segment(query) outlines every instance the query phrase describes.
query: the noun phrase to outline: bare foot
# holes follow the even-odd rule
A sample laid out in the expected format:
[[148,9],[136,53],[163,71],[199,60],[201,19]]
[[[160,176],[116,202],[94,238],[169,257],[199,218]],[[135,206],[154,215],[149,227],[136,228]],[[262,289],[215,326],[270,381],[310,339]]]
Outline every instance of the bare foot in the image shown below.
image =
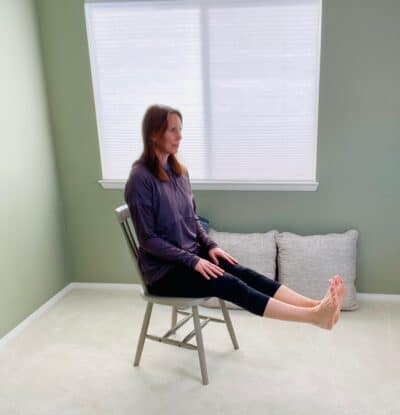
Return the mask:
[[336,324],[339,319],[340,315],[340,311],[344,300],[345,290],[344,282],[343,281],[340,275],[336,275],[333,279],[334,284],[336,287],[336,289],[338,297],[338,305],[334,318],[334,324]]
[[321,301],[319,305],[315,307],[315,321],[313,324],[325,329],[331,330],[334,324],[334,318],[337,311],[338,305],[338,296],[336,286],[331,279],[330,285],[325,296]]

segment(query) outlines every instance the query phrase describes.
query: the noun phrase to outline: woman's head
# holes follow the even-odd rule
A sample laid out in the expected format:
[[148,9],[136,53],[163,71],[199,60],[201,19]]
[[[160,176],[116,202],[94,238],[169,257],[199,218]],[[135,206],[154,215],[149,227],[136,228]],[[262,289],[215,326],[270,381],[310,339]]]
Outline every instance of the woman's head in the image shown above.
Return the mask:
[[143,153],[138,161],[144,163],[150,170],[154,174],[162,181],[170,180],[162,167],[160,160],[159,155],[163,155],[168,158],[168,162],[174,172],[178,175],[182,175],[185,170],[184,166],[179,163],[175,155],[178,151],[179,143],[181,139],[182,119],[181,113],[176,109],[163,105],[152,105],[146,111],[143,118],[142,125]]

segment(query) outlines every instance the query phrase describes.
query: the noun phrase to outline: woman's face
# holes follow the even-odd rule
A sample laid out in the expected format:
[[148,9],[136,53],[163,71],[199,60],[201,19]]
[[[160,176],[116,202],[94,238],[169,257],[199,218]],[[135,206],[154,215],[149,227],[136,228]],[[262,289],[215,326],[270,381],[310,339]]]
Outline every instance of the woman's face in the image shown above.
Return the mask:
[[168,126],[164,134],[161,138],[156,140],[156,146],[161,153],[166,154],[176,154],[178,150],[180,142],[182,138],[181,132],[182,130],[182,126],[181,121],[178,115],[174,113],[170,113],[168,116]]

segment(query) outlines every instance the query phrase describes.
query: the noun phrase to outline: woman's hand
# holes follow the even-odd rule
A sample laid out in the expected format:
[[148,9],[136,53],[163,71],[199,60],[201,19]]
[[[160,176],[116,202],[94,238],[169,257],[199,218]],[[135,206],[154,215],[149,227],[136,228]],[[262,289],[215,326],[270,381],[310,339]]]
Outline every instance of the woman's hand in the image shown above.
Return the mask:
[[208,254],[212,260],[215,264],[219,264],[219,262],[217,258],[220,257],[224,259],[228,262],[232,264],[237,264],[238,262],[235,258],[220,248],[218,247],[214,247],[208,251]]
[[223,269],[218,266],[207,260],[206,259],[200,258],[200,259],[197,263],[194,269],[201,274],[207,279],[209,280],[211,276],[213,278],[217,278],[222,275],[223,275],[224,271]]

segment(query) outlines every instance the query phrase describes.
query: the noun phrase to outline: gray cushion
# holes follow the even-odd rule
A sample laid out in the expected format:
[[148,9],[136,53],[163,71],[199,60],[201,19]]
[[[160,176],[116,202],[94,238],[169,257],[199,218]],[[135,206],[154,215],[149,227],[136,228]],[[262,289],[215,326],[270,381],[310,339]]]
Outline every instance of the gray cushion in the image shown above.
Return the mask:
[[303,236],[288,232],[278,233],[276,237],[278,252],[278,281],[301,294],[314,299],[320,299],[324,296],[329,285],[328,279],[337,274],[341,275],[344,281],[346,290],[342,310],[356,310],[359,306],[356,300],[355,280],[356,276],[356,255],[358,234],[358,230],[350,230],[341,234],[314,235]]
[[[241,265],[248,267],[272,279],[275,279],[276,270],[276,249],[275,236],[279,233],[275,229],[265,233],[240,233],[220,232],[211,228],[209,234],[210,238],[218,244],[225,251],[235,257]],[[213,307],[219,307],[219,302],[215,297],[210,299],[202,303],[202,305]],[[240,308],[240,307],[227,301],[227,306],[231,308]]]

